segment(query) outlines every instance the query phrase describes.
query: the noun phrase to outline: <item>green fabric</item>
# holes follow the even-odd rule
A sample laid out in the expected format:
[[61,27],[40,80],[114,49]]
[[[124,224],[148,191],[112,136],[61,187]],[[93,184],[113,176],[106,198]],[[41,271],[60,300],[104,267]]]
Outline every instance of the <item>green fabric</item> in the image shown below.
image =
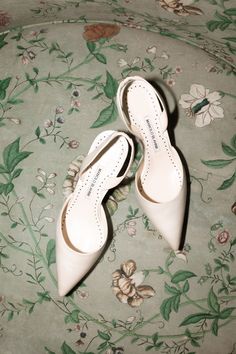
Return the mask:
[[[235,231],[236,136],[235,131],[235,65],[236,41],[235,32],[236,10],[234,1],[215,0],[195,1],[134,0],[20,1],[1,0],[0,7],[0,140],[1,148],[0,171],[0,353],[8,354],[55,353],[59,354],[86,353],[126,354],[141,353],[208,353],[227,354],[236,352],[235,327],[236,312]],[[57,293],[55,246],[57,217],[65,196],[72,192],[77,180],[80,165],[96,135],[104,129],[126,130],[117,113],[115,98],[119,82],[128,75],[139,75],[156,83],[166,99],[169,112],[170,137],[182,154],[188,169],[190,190],[184,249],[184,257],[176,257],[140,208],[135,197],[133,179],[118,187],[106,201],[112,225],[109,242],[102,259],[70,296],[60,298]],[[136,155],[129,177],[133,177],[141,155],[141,148],[137,145]]]

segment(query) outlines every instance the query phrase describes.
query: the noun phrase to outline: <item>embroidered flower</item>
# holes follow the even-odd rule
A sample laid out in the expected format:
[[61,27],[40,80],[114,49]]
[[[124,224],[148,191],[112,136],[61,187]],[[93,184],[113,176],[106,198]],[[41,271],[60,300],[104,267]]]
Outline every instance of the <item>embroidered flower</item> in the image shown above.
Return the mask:
[[55,112],[57,113],[55,114],[60,114],[64,112],[64,108],[61,106],[57,106]]
[[128,62],[122,58],[120,58],[117,63],[119,67],[124,67],[128,65]]
[[11,18],[7,12],[0,10],[0,27],[4,27],[8,25],[9,25]]
[[170,78],[171,79],[166,80],[166,82],[169,87],[173,87],[175,84],[176,83],[174,79]]
[[98,24],[87,25],[84,27],[84,31],[83,36],[86,41],[97,41],[102,38],[108,39],[116,35],[120,32],[120,26],[119,26],[115,24],[109,24],[102,23]]
[[78,141],[73,139],[74,140],[69,141],[68,146],[72,149],[77,149],[79,146],[80,145]]
[[217,240],[219,244],[224,245],[226,244],[230,237],[230,235],[228,231],[227,230],[223,230],[223,231],[219,233],[216,237],[216,241]]
[[198,15],[202,15],[203,13],[204,12],[200,9],[194,6],[189,5],[189,0],[158,0],[159,3],[162,8],[169,12],[171,12],[177,15],[181,16]]
[[121,265],[120,269],[116,270],[112,275],[113,281],[112,283],[113,291],[117,298],[121,303],[126,303],[132,307],[138,307],[142,304],[145,299],[155,296],[155,290],[151,286],[147,285],[141,285],[141,284],[145,278],[145,274],[141,271],[135,273],[136,269],[136,263],[132,260],[128,260]]
[[74,108],[78,108],[76,109],[80,108],[81,104],[79,100],[77,98],[76,100],[72,99],[71,103],[71,107]]
[[21,58],[22,64],[24,65],[28,65],[30,63],[30,59],[26,56],[23,55]]
[[134,237],[136,234],[136,230],[135,225],[136,227],[136,222],[133,220],[131,220],[127,222],[126,225],[126,229],[129,236]]
[[231,209],[232,213],[234,213],[236,216],[236,202],[232,205]]
[[149,46],[146,50],[147,53],[150,54],[156,54],[157,50],[157,47],[153,45],[154,46]]
[[165,51],[163,51],[160,57],[160,58],[168,60],[166,59],[169,59],[169,54]]
[[175,73],[178,74],[182,73],[183,71],[181,66],[176,66],[175,69]]
[[196,127],[202,127],[211,123],[215,119],[224,117],[224,112],[222,107],[220,107],[221,102],[219,101],[221,97],[219,92],[215,91],[210,93],[210,90],[201,85],[197,84],[193,84],[190,88],[190,93],[181,95],[179,102],[181,106],[185,109],[187,116],[196,118],[195,123]]
[[52,121],[48,119],[49,120],[44,121],[44,127],[47,128],[48,128],[53,125],[53,122]]

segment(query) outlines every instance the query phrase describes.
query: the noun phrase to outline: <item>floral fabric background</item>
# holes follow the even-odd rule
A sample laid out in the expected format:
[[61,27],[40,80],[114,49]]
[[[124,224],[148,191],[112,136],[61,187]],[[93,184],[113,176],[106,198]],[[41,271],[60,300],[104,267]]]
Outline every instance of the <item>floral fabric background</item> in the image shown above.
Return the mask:
[[[103,0],[47,1],[25,0],[20,2],[1,0],[0,5],[0,125],[1,133],[0,188],[0,353],[98,354],[143,353],[184,354],[203,353],[236,354],[236,280],[235,263],[236,241],[235,229],[236,199],[235,187],[236,179],[235,68],[236,38],[235,34],[236,10],[234,1],[227,0],[147,0]],[[140,208],[135,198],[133,182],[119,186],[106,201],[113,227],[110,243],[101,261],[85,280],[71,295],[63,298],[58,297],[55,267],[55,223],[64,198],[73,191],[83,159],[96,135],[104,129],[125,129],[117,114],[115,99],[118,83],[128,75],[139,75],[156,83],[167,101],[171,139],[181,151],[188,169],[189,198],[183,255],[176,257]],[[134,175],[142,151],[138,145],[130,176]]]

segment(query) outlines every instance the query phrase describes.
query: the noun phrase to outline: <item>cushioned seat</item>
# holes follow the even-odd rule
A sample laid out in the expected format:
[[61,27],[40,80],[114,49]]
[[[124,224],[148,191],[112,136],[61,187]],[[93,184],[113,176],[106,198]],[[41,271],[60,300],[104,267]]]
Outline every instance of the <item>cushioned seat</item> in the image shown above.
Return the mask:
[[[233,353],[235,349],[236,288],[235,257],[236,242],[235,235],[235,179],[236,144],[235,125],[235,56],[236,50],[235,25],[236,11],[234,1],[140,0],[84,0],[66,1],[2,0],[0,4],[0,161],[0,307],[0,351],[7,353],[104,353],[108,354],[153,352],[168,353]],[[135,197],[133,179],[143,149],[136,143],[135,160],[127,180],[109,195],[106,201],[107,214],[110,221],[109,243],[102,259],[66,298],[59,297],[57,291],[55,247],[56,221],[64,199],[74,190],[83,159],[96,135],[103,130],[127,130],[118,116],[115,100],[119,81],[130,75],[139,75],[150,81],[164,98],[168,110],[170,139],[173,145],[178,147],[188,174],[188,206],[185,219],[182,253],[175,255],[144,213]]]

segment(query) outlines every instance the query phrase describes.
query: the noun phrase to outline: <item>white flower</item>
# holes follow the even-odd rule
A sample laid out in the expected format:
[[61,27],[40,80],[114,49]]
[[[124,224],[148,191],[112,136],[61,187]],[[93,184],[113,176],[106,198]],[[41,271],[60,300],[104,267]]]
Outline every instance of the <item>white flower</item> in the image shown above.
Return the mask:
[[169,54],[165,51],[163,51],[160,57],[164,59],[169,59]]
[[44,183],[44,179],[41,177],[43,176],[37,175],[36,178],[38,180],[42,183]]
[[198,127],[202,127],[207,125],[211,123],[215,119],[224,117],[224,112],[222,107],[220,107],[221,102],[219,101],[221,97],[219,92],[215,91],[210,93],[210,90],[205,88],[203,85],[193,84],[190,88],[190,93],[181,95],[179,102],[184,109],[185,109],[188,116],[194,116],[196,119],[194,124]]
[[54,218],[50,217],[46,217],[44,218],[47,222],[51,223],[54,222]]
[[175,80],[173,79],[168,79],[166,82],[168,86],[173,87],[175,84]]
[[54,208],[53,207],[53,205],[50,203],[48,204],[42,209],[47,210]]
[[21,120],[17,118],[9,118],[9,120],[13,123],[17,125],[21,124]]
[[48,121],[47,119],[44,123],[44,127],[47,128],[48,128],[53,125],[53,122],[52,121],[48,119]]
[[37,169],[38,173],[39,173],[44,176],[46,176],[46,172],[40,168]]
[[157,47],[155,46],[149,46],[146,50],[147,53],[152,54],[156,54],[157,50]]
[[139,62],[141,59],[140,57],[135,57],[131,65],[133,65]]
[[47,191],[49,191],[47,192],[51,194],[55,194],[55,191],[50,188],[46,188]]
[[60,114],[64,112],[64,108],[61,106],[57,106],[56,109],[56,114]]
[[119,67],[123,67],[128,65],[127,61],[125,61],[125,60],[121,58],[122,59],[119,59],[117,63]]
[[52,178],[56,177],[56,173],[50,173],[48,177],[48,179],[52,179]]

